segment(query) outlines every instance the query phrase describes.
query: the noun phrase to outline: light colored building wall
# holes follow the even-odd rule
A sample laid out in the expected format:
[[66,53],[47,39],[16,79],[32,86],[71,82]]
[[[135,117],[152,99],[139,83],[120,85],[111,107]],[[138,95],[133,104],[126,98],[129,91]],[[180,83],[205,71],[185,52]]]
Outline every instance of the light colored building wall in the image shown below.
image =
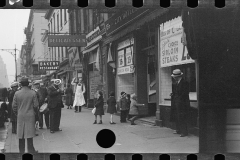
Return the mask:
[[6,65],[2,59],[1,55],[0,58],[0,83],[3,85],[0,87],[9,87],[9,83],[8,76],[6,68]]

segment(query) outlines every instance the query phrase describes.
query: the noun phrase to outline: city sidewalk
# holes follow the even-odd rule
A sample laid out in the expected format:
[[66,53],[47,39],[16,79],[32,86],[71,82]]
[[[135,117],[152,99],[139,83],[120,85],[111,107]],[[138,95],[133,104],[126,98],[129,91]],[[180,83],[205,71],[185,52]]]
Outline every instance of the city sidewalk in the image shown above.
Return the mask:
[[[109,114],[105,114],[103,117],[103,124],[93,124],[94,120],[94,117],[90,109],[82,108],[82,112],[78,113],[74,113],[74,109],[66,109],[66,107],[62,110],[61,127],[63,131],[52,134],[45,127],[43,130],[39,130],[36,132],[40,135],[34,138],[34,145],[36,149],[41,153],[89,153],[198,153],[198,137],[191,135],[187,137],[179,137],[179,135],[173,134],[173,130],[167,128],[142,124],[137,121],[137,125],[132,126],[129,122],[127,123],[120,123],[119,116],[114,115],[114,120],[117,124],[113,125],[109,124]],[[96,136],[98,132],[103,129],[108,129],[112,130],[115,134],[116,140],[115,144],[110,148],[107,149],[99,147],[96,141]],[[18,153],[18,139],[16,138],[16,134],[11,134],[11,125],[9,125],[7,138],[5,146],[6,153]],[[107,142],[107,136],[106,139]]]

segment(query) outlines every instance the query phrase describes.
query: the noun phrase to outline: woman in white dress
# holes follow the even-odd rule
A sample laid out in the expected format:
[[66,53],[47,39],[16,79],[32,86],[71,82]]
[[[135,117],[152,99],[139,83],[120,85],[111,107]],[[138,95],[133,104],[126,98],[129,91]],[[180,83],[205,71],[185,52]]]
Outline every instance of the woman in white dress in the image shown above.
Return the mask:
[[75,80],[77,78],[74,78],[71,83],[71,84],[75,86],[75,96],[73,104],[73,107],[75,107],[75,112],[81,112],[81,108],[85,103],[84,95],[85,91],[86,91],[85,86],[82,82],[82,81],[80,78],[76,83]]

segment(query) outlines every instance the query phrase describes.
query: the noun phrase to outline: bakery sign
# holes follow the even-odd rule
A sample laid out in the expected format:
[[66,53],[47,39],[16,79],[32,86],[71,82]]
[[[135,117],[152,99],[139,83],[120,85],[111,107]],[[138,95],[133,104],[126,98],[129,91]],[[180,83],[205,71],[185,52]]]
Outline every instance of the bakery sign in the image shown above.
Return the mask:
[[189,56],[188,51],[186,45],[186,40],[184,31],[182,25],[182,19],[179,15],[179,17],[160,25],[160,65],[161,67],[165,67],[177,65],[190,63],[194,63],[195,61]]
[[39,66],[39,70],[58,70],[59,68],[59,63],[60,65],[59,61],[39,61],[39,65],[37,66]]
[[48,35],[48,47],[85,47],[87,44],[86,39],[86,35]]

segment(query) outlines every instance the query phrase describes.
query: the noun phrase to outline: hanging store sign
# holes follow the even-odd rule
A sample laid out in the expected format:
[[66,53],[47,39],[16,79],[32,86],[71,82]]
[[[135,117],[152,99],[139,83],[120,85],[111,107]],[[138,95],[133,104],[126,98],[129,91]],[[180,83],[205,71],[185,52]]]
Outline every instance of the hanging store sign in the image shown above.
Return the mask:
[[86,36],[87,46],[85,47],[87,47],[101,39],[102,37],[101,33],[102,33],[100,30],[99,26],[96,28],[88,34]]
[[134,73],[134,65],[132,65],[123,67],[117,69],[117,75],[126,74],[130,73]]
[[185,34],[183,30],[181,17],[179,15],[179,17],[160,25],[160,61],[161,67],[165,67],[183,64],[190,63],[194,63],[195,61],[189,56],[188,51],[186,45]]
[[85,47],[87,44],[86,40],[86,36],[84,35],[48,35],[48,47]]
[[118,30],[122,27],[126,25],[136,19],[148,12],[151,9],[142,8],[144,9],[138,9],[132,8],[134,9],[126,10],[128,11],[119,12],[115,14],[105,22],[106,36],[110,35]]
[[60,65],[59,61],[39,61],[39,65],[37,66],[39,66],[39,70],[58,70],[59,68],[59,63]]

